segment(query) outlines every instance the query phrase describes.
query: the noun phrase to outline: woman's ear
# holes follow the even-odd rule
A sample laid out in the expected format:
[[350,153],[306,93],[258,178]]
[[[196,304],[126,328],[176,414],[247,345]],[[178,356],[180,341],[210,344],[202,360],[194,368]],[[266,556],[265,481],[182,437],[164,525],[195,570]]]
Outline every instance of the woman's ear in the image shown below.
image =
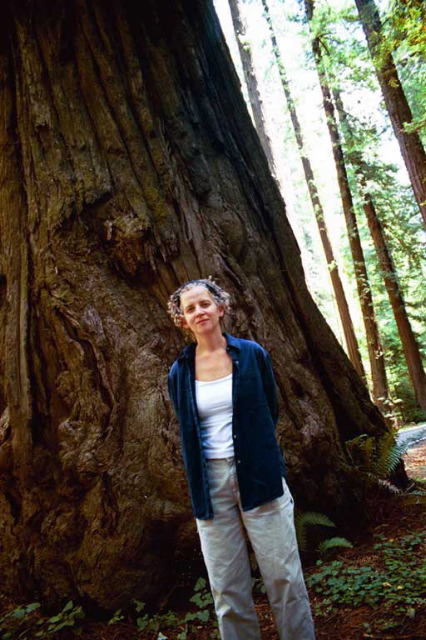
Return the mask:
[[223,305],[218,305],[218,314],[220,318],[223,318],[225,314],[225,310]]

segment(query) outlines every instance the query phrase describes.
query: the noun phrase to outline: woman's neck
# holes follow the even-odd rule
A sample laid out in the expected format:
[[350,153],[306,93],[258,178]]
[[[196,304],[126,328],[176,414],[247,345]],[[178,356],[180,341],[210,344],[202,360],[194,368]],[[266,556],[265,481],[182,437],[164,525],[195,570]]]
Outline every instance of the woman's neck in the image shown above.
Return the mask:
[[220,330],[212,334],[197,337],[197,344],[196,349],[198,354],[202,354],[210,352],[213,352],[226,347],[226,339]]

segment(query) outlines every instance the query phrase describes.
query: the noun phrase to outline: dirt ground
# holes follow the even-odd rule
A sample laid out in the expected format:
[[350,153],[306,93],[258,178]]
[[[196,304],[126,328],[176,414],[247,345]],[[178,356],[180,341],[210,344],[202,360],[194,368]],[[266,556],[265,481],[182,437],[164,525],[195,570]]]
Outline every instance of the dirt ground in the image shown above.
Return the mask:
[[426,441],[424,441],[411,448],[403,457],[408,475],[415,480],[426,482]]
[[[368,606],[352,607],[337,606],[329,616],[317,616],[315,620],[317,640],[426,640],[426,591],[423,597],[424,607],[417,606],[415,618],[405,617],[399,624],[398,628],[378,633],[370,630],[375,628],[374,621],[387,614],[380,606],[375,609]],[[336,557],[350,562],[352,566],[371,567],[378,571],[373,546],[379,535],[394,542],[410,533],[424,532],[426,519],[426,501],[412,494],[409,500],[396,499],[380,513],[380,521],[374,524],[354,541],[354,548],[339,553]],[[209,640],[215,636],[215,627],[208,623],[193,625],[191,631],[185,634],[185,625],[161,626],[161,631],[140,631],[136,628],[135,620],[125,619],[114,624],[86,619],[78,636],[82,640]],[[408,475],[416,481],[426,482],[426,441],[410,450],[404,457]],[[256,593],[255,602],[261,625],[263,640],[278,640],[274,625],[266,598],[263,594]],[[70,640],[76,636],[70,631],[62,631],[56,634],[50,634],[42,637],[62,640]],[[0,615],[14,606],[8,601],[2,600],[0,596]],[[314,612],[320,599],[311,592],[311,602]],[[418,552],[423,560],[426,553],[425,544]],[[309,568],[304,572],[308,577],[315,569]],[[36,635],[24,635],[23,638],[36,638]],[[426,490],[426,485],[419,484],[421,490]],[[5,638],[0,627],[0,639]],[[181,619],[186,612],[178,612]],[[13,635],[11,640],[21,636]]]

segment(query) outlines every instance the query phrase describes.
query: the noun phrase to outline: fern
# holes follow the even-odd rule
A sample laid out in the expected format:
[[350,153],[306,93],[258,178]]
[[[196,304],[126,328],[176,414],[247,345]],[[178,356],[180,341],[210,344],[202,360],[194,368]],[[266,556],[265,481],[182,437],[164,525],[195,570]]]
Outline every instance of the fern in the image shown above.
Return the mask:
[[303,512],[295,510],[295,523],[296,535],[298,546],[301,551],[306,551],[308,546],[307,539],[307,528],[310,526],[318,526],[335,527],[335,525],[326,515],[316,512],[311,511]]
[[378,480],[377,478],[377,485],[382,488],[386,490],[391,494],[397,495],[402,493],[400,489],[399,489],[393,484],[390,481],[379,478]]
[[337,548],[353,548],[352,543],[345,538],[339,537],[334,537],[327,539],[322,542],[318,545],[318,551],[321,556],[324,556],[329,550],[333,550]]
[[387,434],[378,440],[377,451],[378,449],[377,461],[377,471],[379,476],[386,479],[396,468],[400,462],[403,455],[408,449],[410,445],[409,441],[399,444],[396,443],[392,434]]
[[364,434],[346,443],[347,450],[355,466],[378,479],[385,480],[393,473],[400,462],[403,455],[407,450],[411,444],[409,440],[402,444],[397,444],[392,433],[387,433],[378,438]]

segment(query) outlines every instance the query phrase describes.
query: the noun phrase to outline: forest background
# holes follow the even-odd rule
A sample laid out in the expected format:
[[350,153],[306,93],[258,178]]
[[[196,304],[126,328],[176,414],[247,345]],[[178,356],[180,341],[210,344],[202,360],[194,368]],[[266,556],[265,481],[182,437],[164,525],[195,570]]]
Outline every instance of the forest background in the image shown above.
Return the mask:
[[[273,157],[272,169],[281,188],[290,223],[300,246],[308,287],[317,304],[344,348],[345,338],[329,275],[333,264],[338,266],[369,387],[373,386],[368,347],[350,247],[317,69],[312,51],[312,39],[316,37],[322,51],[322,64],[332,91],[339,91],[350,132],[345,134],[340,120],[339,126],[346,166],[368,277],[364,289],[371,289],[386,374],[388,397],[381,407],[400,422],[420,421],[426,417],[426,411],[419,406],[407,368],[403,346],[385,285],[386,268],[380,263],[363,208],[365,193],[371,195],[394,268],[390,278],[399,283],[409,321],[423,359],[425,355],[425,230],[383,97],[355,3],[345,0],[318,0],[309,26],[304,5],[296,0],[237,0],[215,0],[215,5],[242,87],[248,107],[252,111],[238,45],[251,54],[259,94],[266,133]],[[382,57],[391,53],[413,117],[408,129],[417,132],[424,144],[426,137],[426,41],[422,3],[382,0],[376,4],[383,21]],[[280,64],[296,111],[304,143],[303,154],[309,158],[335,261],[327,265],[302,165],[301,157],[280,75]],[[366,184],[361,189],[355,163],[349,161],[354,154],[361,158],[366,172]],[[236,32],[229,6],[238,4],[243,27],[243,35]],[[271,41],[271,28],[274,32],[276,49]],[[269,13],[269,25],[265,10]]]

